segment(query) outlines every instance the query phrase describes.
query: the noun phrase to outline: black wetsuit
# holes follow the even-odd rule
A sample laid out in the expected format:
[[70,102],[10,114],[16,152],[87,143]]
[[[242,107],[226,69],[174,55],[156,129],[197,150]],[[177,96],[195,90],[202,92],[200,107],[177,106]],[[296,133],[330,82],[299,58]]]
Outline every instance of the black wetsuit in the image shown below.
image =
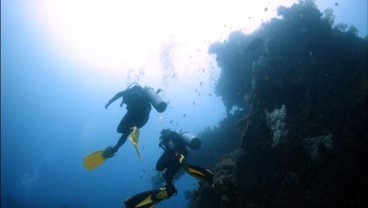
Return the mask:
[[[180,139],[180,135],[177,133],[173,131],[167,131],[166,134],[162,135],[162,142],[160,146],[164,149],[164,152],[157,162],[156,166],[156,170],[158,171],[162,171],[166,169],[164,176],[166,183],[171,185],[173,182],[174,177],[181,167],[181,165],[179,162],[180,155],[183,155],[185,158],[188,154],[188,150],[187,152],[186,144]],[[170,145],[170,140],[172,143],[171,148]]]
[[127,106],[127,112],[122,119],[118,125],[117,130],[119,133],[128,134],[131,132],[131,128],[135,126],[138,128],[142,127],[147,123],[151,109],[150,103],[143,90],[140,86],[137,85],[123,92],[123,101]]
[[132,130],[132,127],[142,128],[147,122],[149,118],[149,115],[151,111],[151,107],[150,103],[141,86],[136,85],[126,90],[121,92],[120,92],[115,95],[113,99],[117,97],[122,97],[124,102],[127,106],[127,112],[122,119],[119,124],[117,128],[117,133],[123,133],[116,145],[111,149],[113,153],[117,152],[120,147],[124,144]]

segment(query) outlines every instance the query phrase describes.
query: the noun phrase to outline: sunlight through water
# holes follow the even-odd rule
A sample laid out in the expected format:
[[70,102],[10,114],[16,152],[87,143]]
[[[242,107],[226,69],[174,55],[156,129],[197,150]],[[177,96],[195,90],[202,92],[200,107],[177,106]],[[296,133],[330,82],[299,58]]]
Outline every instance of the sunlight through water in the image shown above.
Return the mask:
[[133,0],[112,0],[108,1],[98,0],[38,0],[29,5],[34,14],[32,18],[56,40],[59,49],[65,54],[69,54],[71,58],[86,65],[88,70],[94,70],[104,73],[118,74],[122,72],[130,72],[139,73],[139,68],[147,68],[144,73],[152,79],[159,79],[163,75],[165,67],[159,57],[170,40],[173,44],[170,53],[174,67],[178,75],[191,75],[201,67],[207,67],[210,59],[207,50],[211,43],[220,40],[225,40],[231,31],[240,30],[248,33],[253,31],[263,22],[276,15],[276,9],[280,4],[289,5],[296,1],[289,0],[279,1],[275,4],[271,1],[261,0],[256,2],[239,0],[228,1],[220,0],[208,1],[196,1],[192,0],[182,1],[163,0],[157,1]]

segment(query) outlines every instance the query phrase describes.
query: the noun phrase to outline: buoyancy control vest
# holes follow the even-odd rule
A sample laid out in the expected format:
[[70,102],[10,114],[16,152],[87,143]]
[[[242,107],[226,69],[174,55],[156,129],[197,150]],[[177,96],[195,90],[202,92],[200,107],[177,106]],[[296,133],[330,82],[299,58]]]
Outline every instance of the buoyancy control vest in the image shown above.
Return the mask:
[[132,83],[125,92],[124,97],[124,103],[127,104],[127,109],[131,111],[131,108],[138,108],[136,107],[142,108],[142,107],[151,109],[150,103],[157,111],[157,112],[161,113],[165,111],[167,107],[167,103],[163,101],[161,97],[151,88],[146,86],[143,88],[138,84],[136,83]]
[[151,109],[150,103],[147,96],[145,94],[142,87],[140,85],[136,84],[133,86],[131,86],[125,91],[124,96],[124,102],[127,106],[127,110],[132,111],[130,110],[135,110],[144,112],[146,111],[150,111]]

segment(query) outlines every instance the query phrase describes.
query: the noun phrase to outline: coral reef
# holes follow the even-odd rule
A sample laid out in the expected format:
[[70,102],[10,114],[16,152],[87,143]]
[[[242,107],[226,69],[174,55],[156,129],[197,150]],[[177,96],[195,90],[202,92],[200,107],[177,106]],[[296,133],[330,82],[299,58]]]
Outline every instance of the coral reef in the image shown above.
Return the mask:
[[240,110],[230,113],[215,129],[208,129],[201,134],[204,149],[193,156],[214,170],[214,188],[203,184],[194,192],[189,208],[215,208],[306,207],[361,207],[367,203],[366,189],[368,180],[368,171],[365,158],[367,158],[368,116],[368,73],[367,54],[368,40],[357,37],[357,30],[353,27],[334,26],[334,16],[332,10],[327,10],[323,15],[312,1],[306,0],[293,5],[289,8],[283,7],[278,8],[279,18],[275,18],[264,24],[254,33],[247,35],[240,32],[233,32],[225,42],[212,43],[208,52],[216,56],[217,63],[222,71],[216,86],[216,92],[222,99],[228,111],[235,106]]
[[308,138],[304,139],[303,144],[304,148],[306,151],[311,157],[313,159],[317,161],[321,159],[321,154],[325,153],[329,153],[332,149],[333,145],[332,135],[330,134],[326,135],[312,138]]
[[272,146],[274,147],[280,143],[282,143],[287,136],[288,132],[288,130],[286,127],[285,118],[286,120],[286,109],[285,105],[281,105],[283,106],[279,109],[276,109],[270,113],[266,113],[267,125],[273,132],[273,142]]

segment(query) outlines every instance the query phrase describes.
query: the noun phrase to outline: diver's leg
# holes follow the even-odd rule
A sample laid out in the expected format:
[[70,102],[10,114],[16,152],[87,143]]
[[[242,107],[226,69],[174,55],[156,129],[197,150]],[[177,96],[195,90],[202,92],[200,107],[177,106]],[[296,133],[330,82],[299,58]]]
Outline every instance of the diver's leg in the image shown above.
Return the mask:
[[104,155],[105,158],[110,158],[114,156],[114,155],[119,149],[126,141],[129,135],[132,131],[132,128],[135,126],[139,128],[140,128],[147,123],[149,115],[148,114],[140,115],[131,111],[128,111],[124,116],[120,122],[117,128],[117,132],[122,134],[115,146],[106,148]]
[[174,196],[177,195],[177,190],[173,184],[167,184],[163,187],[165,188],[167,193],[167,198],[165,199],[167,199],[174,195]]
[[165,151],[158,160],[156,164],[156,170],[159,171],[163,171],[168,165],[168,163],[169,159],[167,154],[166,153]]
[[125,142],[131,131],[130,128],[129,123],[131,123],[131,114],[129,114],[129,110],[124,116],[120,122],[117,128],[117,132],[122,134],[117,143],[112,148],[111,146],[107,147],[103,153],[103,157],[106,158],[110,158],[114,156],[114,155],[118,150]]
[[129,134],[131,130],[132,126],[133,128],[132,124],[134,120],[134,116],[129,110],[124,116],[120,122],[117,128],[117,132],[120,133],[124,134],[125,133]]
[[172,164],[171,166],[167,168],[164,174],[164,177],[166,181],[166,185],[162,188],[165,188],[167,194],[167,198],[166,199],[170,198],[172,196],[177,194],[177,191],[174,185],[174,184],[173,180],[176,173],[177,173],[180,168],[180,164]]
[[129,135],[129,133],[123,133],[116,144],[116,145],[111,148],[112,153],[115,154],[118,150],[126,141]]
[[173,184],[173,181],[174,177],[179,170],[181,166],[180,163],[176,162],[174,163],[173,163],[168,167],[167,168],[164,174],[164,178],[165,178],[167,184]]
[[134,117],[133,117],[132,113],[128,111],[122,119],[117,128],[117,132],[122,134],[115,146],[112,147],[111,150],[114,155],[118,150],[126,141],[128,137],[132,130],[132,122]]
[[129,134],[127,134],[123,133],[121,137],[119,139],[116,145],[112,147],[110,146],[105,149],[103,153],[103,157],[106,158],[110,158],[114,156],[114,155],[118,150],[125,142],[126,141]]
[[140,129],[141,128],[148,122],[149,118],[149,113],[141,112],[136,114],[138,115],[135,117],[133,123],[134,121],[133,126],[135,126]]

